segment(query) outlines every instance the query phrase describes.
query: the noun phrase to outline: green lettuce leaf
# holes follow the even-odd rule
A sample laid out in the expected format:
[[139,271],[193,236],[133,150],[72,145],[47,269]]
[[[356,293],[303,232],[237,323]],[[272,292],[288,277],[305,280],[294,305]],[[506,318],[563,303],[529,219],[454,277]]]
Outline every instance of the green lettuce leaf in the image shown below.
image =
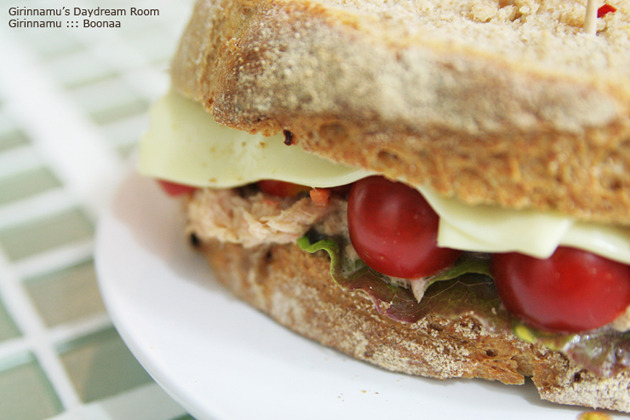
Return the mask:
[[630,332],[621,332],[606,328],[602,328],[592,331],[576,334],[549,333],[536,330],[516,321],[513,328],[515,334],[524,341],[543,345],[553,350],[561,351],[571,360],[600,377],[611,377],[630,367]]
[[[457,316],[467,312],[478,312],[480,307],[495,312],[500,305],[489,275],[488,261],[468,256],[460,259],[452,266],[424,280],[427,287],[436,283],[444,283],[442,287],[434,288],[419,302],[409,288],[392,283],[387,277],[368,267],[361,261],[350,260],[344,257],[337,242],[329,238],[312,243],[305,235],[296,242],[302,250],[312,253],[324,250],[331,257],[330,274],[336,283],[347,290],[361,290],[373,299],[378,312],[398,321],[414,323],[429,313],[438,313],[449,316]],[[488,299],[488,294],[494,294],[494,299]]]
[[352,260],[345,257],[339,245],[335,240],[328,238],[312,243],[306,235],[298,240],[298,247],[309,253],[324,251],[330,256],[330,274],[337,284],[347,290],[360,290],[372,298],[378,312],[398,321],[412,323],[430,314],[453,318],[467,314],[475,317],[488,328],[498,332],[512,331],[517,337],[529,343],[542,345],[561,352],[579,365],[601,377],[611,377],[623,370],[630,369],[630,332],[624,333],[605,328],[578,334],[546,333],[529,327],[512,317],[501,305],[489,268],[489,261],[472,254],[465,254],[452,266],[424,280],[426,289],[420,303],[409,288],[392,283],[386,276],[369,268],[360,260]]

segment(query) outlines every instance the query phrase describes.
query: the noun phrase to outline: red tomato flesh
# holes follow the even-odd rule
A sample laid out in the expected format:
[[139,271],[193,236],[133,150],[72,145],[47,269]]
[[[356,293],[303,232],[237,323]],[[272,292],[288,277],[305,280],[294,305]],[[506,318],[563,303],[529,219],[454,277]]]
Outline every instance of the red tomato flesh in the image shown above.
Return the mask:
[[168,195],[173,196],[177,196],[193,192],[196,188],[194,187],[163,180],[157,180],[163,191],[165,191]]
[[373,176],[356,182],[352,187],[348,203],[348,222],[351,241],[360,258],[370,267],[384,274],[402,278],[417,278],[431,275],[452,264],[462,252],[437,246],[438,216],[418,191],[404,184],[390,181],[380,176]]
[[296,195],[304,191],[309,191],[311,188],[306,186],[282,181],[274,180],[262,180],[257,183],[259,188],[263,191],[269,194],[278,196],[283,197],[291,197]]
[[624,311],[630,303],[630,266],[601,257],[586,251],[560,246],[549,259],[539,259],[517,253],[494,254],[493,259],[492,270],[499,296],[507,310],[535,328],[553,332],[577,332],[586,331],[600,327],[612,321]]

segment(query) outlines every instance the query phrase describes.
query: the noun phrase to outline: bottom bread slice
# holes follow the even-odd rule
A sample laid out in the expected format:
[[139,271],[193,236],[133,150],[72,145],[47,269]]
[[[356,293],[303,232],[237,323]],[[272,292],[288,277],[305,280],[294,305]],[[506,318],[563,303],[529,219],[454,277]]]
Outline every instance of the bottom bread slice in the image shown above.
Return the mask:
[[558,403],[630,412],[630,371],[626,370],[611,378],[599,378],[569,360],[561,353],[540,345],[526,343],[507,331],[495,332],[471,313],[456,317],[429,315],[412,324],[392,320],[377,311],[371,298],[362,292],[343,289],[332,280],[329,273],[329,259],[325,253],[310,254],[301,250],[295,245],[273,245],[250,248],[210,240],[199,245],[200,249],[208,258],[218,280],[236,296],[269,316],[282,325],[304,336],[359,359],[392,371],[432,378],[480,378],[500,381],[506,384],[523,384],[526,377],[531,377],[542,399]]

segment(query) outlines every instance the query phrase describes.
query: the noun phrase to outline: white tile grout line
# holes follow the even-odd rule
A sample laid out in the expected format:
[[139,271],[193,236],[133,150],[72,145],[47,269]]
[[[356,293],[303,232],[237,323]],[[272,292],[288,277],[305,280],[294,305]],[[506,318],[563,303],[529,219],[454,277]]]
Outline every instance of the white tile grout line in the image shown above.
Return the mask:
[[56,270],[71,266],[86,260],[92,257],[94,248],[93,238],[61,246],[49,251],[43,252],[19,261],[13,264],[13,268],[21,280],[22,279],[30,278],[42,274],[52,272]]
[[41,158],[31,145],[19,147],[0,153],[0,177],[10,176],[25,170],[33,169],[38,167],[43,166]]
[[[134,91],[150,100],[156,100],[169,86],[168,64],[167,62],[164,68],[157,68],[151,62],[151,58],[143,54],[130,44],[120,32],[112,31],[105,40],[94,32],[86,32],[91,40],[91,53],[101,62],[115,65],[111,69],[119,72],[122,78],[134,87]],[[168,46],[169,50],[168,56],[173,56],[180,35],[192,9],[192,2],[188,1],[183,5],[179,2],[175,6],[171,3],[162,0],[158,6],[168,17],[168,24],[163,20],[167,17],[161,17],[160,22],[173,38],[173,43]],[[156,1],[145,0],[145,7],[156,7]],[[142,8],[143,4],[135,5]]]
[[[124,393],[93,403],[88,404],[55,417],[50,420],[82,420],[86,419],[95,420],[126,419],[131,418],[130,413],[133,413],[133,420],[168,420],[185,415],[186,413],[175,401],[169,398],[165,398],[165,393],[157,384],[153,383],[138,387]],[[146,408],[142,410],[133,409],[139,405]]]
[[5,254],[0,250],[0,292],[7,310],[23,335],[24,339],[27,344],[26,349],[33,352],[46,376],[51,383],[65,410],[82,405],[80,399],[55,350],[53,343],[49,342],[46,328],[26,292],[21,286],[18,275],[10,268],[10,264]]
[[[5,101],[4,110],[19,121],[17,125],[23,127],[46,162],[60,178],[70,195],[79,199],[94,220],[109,194],[103,192],[111,183],[112,175],[121,171],[122,165],[113,152],[106,147],[97,130],[77,111],[63,94],[37,66],[37,60],[16,42],[5,29],[0,31],[0,50],[3,56],[3,64],[0,68],[0,87]],[[83,405],[57,353],[51,332],[47,329],[33,304],[20,284],[21,275],[41,271],[63,261],[76,258],[78,254],[86,254],[70,246],[31,258],[12,267],[5,254],[0,249],[0,288],[6,308],[21,331],[25,341],[2,348],[6,351],[25,349],[33,352],[46,376],[51,383],[65,410],[73,410]],[[54,201],[57,206],[65,206],[69,198],[62,193],[49,195],[42,200]],[[86,331],[82,329],[65,330],[65,336]],[[83,246],[83,251],[88,247],[91,255],[92,243]],[[8,212],[12,213],[20,208],[19,204]],[[30,203],[43,199],[35,197]]]
[[[3,64],[0,68],[0,89],[6,101],[5,110],[17,119],[45,160],[73,194],[78,198],[95,219],[100,209],[107,201],[112,185],[112,178],[122,172],[122,163],[103,140],[98,130],[82,113],[78,111],[68,98],[39,66],[37,60],[24,48],[20,48],[19,43],[7,29],[0,27],[0,48],[3,58]],[[16,82],[18,76],[21,82]]]
[[29,352],[31,348],[31,344],[27,338],[21,336],[7,341],[0,344],[0,361],[6,360],[13,356]]
[[0,229],[21,224],[54,215],[63,211],[80,205],[72,200],[73,198],[68,191],[62,188],[56,188],[42,192],[33,196],[3,205],[0,205]]
[[[26,210],[46,204],[59,208],[65,207],[77,197],[94,219],[108,198],[107,185],[112,186],[111,177],[121,173],[122,165],[111,149],[107,148],[97,128],[78,112],[63,93],[36,66],[37,60],[22,49],[0,28],[0,49],[3,55],[3,64],[0,68],[0,87],[8,105],[8,111],[19,120],[18,125],[25,127],[37,150],[43,153],[44,163],[50,165],[67,189],[51,192],[0,208],[0,216],[5,215],[13,223],[43,214]],[[181,408],[170,400],[157,397],[162,391],[155,385],[124,393],[118,397],[87,405],[83,405],[55,349],[55,344],[99,330],[111,324],[106,315],[47,330],[20,282],[25,276],[42,273],[92,255],[93,243],[88,241],[63,247],[20,261],[11,268],[5,255],[0,251],[0,291],[8,311],[24,335],[21,339],[12,340],[0,346],[0,356],[22,351],[32,351],[52,384],[70,418],[75,414],[80,418],[100,415],[105,419],[111,418],[111,413],[115,408],[123,418],[130,408],[137,407],[140,401],[144,401],[143,407],[154,407],[152,414],[145,410],[145,418],[153,418],[158,413],[163,417],[168,410],[170,417],[185,414]],[[38,158],[23,150],[8,154],[20,158],[5,166],[6,175],[12,171],[36,166]],[[138,83],[137,73],[128,76],[124,70],[122,75],[129,81],[135,81],[144,95],[154,99],[157,88],[151,83]],[[148,68],[144,68],[153,77],[153,82],[158,81],[163,75]],[[119,40],[129,57],[135,53]],[[15,83],[15,75],[20,75],[22,83]],[[148,67],[148,62],[141,60],[137,63]]]
[[100,331],[113,326],[112,322],[107,314],[103,313],[81,319],[81,320],[75,322],[65,323],[61,325],[53,327],[49,329],[49,339],[56,345],[68,342],[78,338],[83,337],[92,333]]
[[[58,326],[48,328],[46,331],[47,340],[55,347],[55,352],[57,345],[71,341],[106,329],[113,326],[108,314],[102,313],[73,322],[65,323]],[[6,341],[0,344],[0,361],[4,360],[21,353],[26,353],[32,350],[36,345],[31,337],[25,336],[21,336]]]

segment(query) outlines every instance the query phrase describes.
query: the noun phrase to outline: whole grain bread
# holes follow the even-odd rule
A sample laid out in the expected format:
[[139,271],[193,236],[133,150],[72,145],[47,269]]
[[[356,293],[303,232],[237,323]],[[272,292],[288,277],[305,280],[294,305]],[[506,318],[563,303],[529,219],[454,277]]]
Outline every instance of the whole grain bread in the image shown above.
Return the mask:
[[377,171],[415,185],[431,185],[435,190],[471,203],[558,211],[580,219],[630,225],[630,68],[630,2],[610,0],[618,10],[598,19],[598,35],[587,35],[582,30],[586,0],[254,0],[198,0],[172,65],[173,86],[177,91],[203,104],[219,123],[245,130],[271,133],[289,129],[298,145],[321,156]]
[[[618,10],[598,20],[598,35],[586,35],[582,30],[586,0],[199,0],[172,64],[173,89],[203,104],[218,122],[242,130],[270,134],[287,129],[300,148],[334,160],[379,172],[414,185],[425,185],[469,203],[559,211],[584,220],[630,225],[630,62],[630,4],[624,0],[613,4]],[[389,370],[442,379],[458,377],[498,380],[507,384],[520,384],[530,376],[544,400],[630,412],[630,370],[602,380],[555,350],[522,341],[509,331],[494,329],[476,314],[464,313],[455,317],[428,313],[416,323],[402,323],[377,313],[371,299],[361,292],[342,290],[330,277],[326,255],[306,253],[293,244],[267,244],[249,248],[204,237],[199,245],[210,261],[219,280],[237,296],[303,336]],[[503,312],[499,304],[493,311],[497,318]]]
[[[264,246],[253,249],[211,240],[201,245],[219,280],[238,297],[295,332],[359,359],[393,371],[441,379],[461,377],[497,380],[507,384],[523,384],[525,377],[531,377],[543,399],[562,404],[577,405],[630,412],[630,371],[625,371],[612,378],[602,379],[576,365],[560,353],[539,345],[525,343],[508,332],[498,332],[487,326],[488,322],[472,314],[463,314],[455,318],[430,315],[413,324],[398,322],[378,313],[375,309],[373,301],[362,292],[343,290],[333,282],[328,271],[329,261],[325,255],[306,253],[293,244]],[[499,317],[502,309],[497,306],[496,311]]]

